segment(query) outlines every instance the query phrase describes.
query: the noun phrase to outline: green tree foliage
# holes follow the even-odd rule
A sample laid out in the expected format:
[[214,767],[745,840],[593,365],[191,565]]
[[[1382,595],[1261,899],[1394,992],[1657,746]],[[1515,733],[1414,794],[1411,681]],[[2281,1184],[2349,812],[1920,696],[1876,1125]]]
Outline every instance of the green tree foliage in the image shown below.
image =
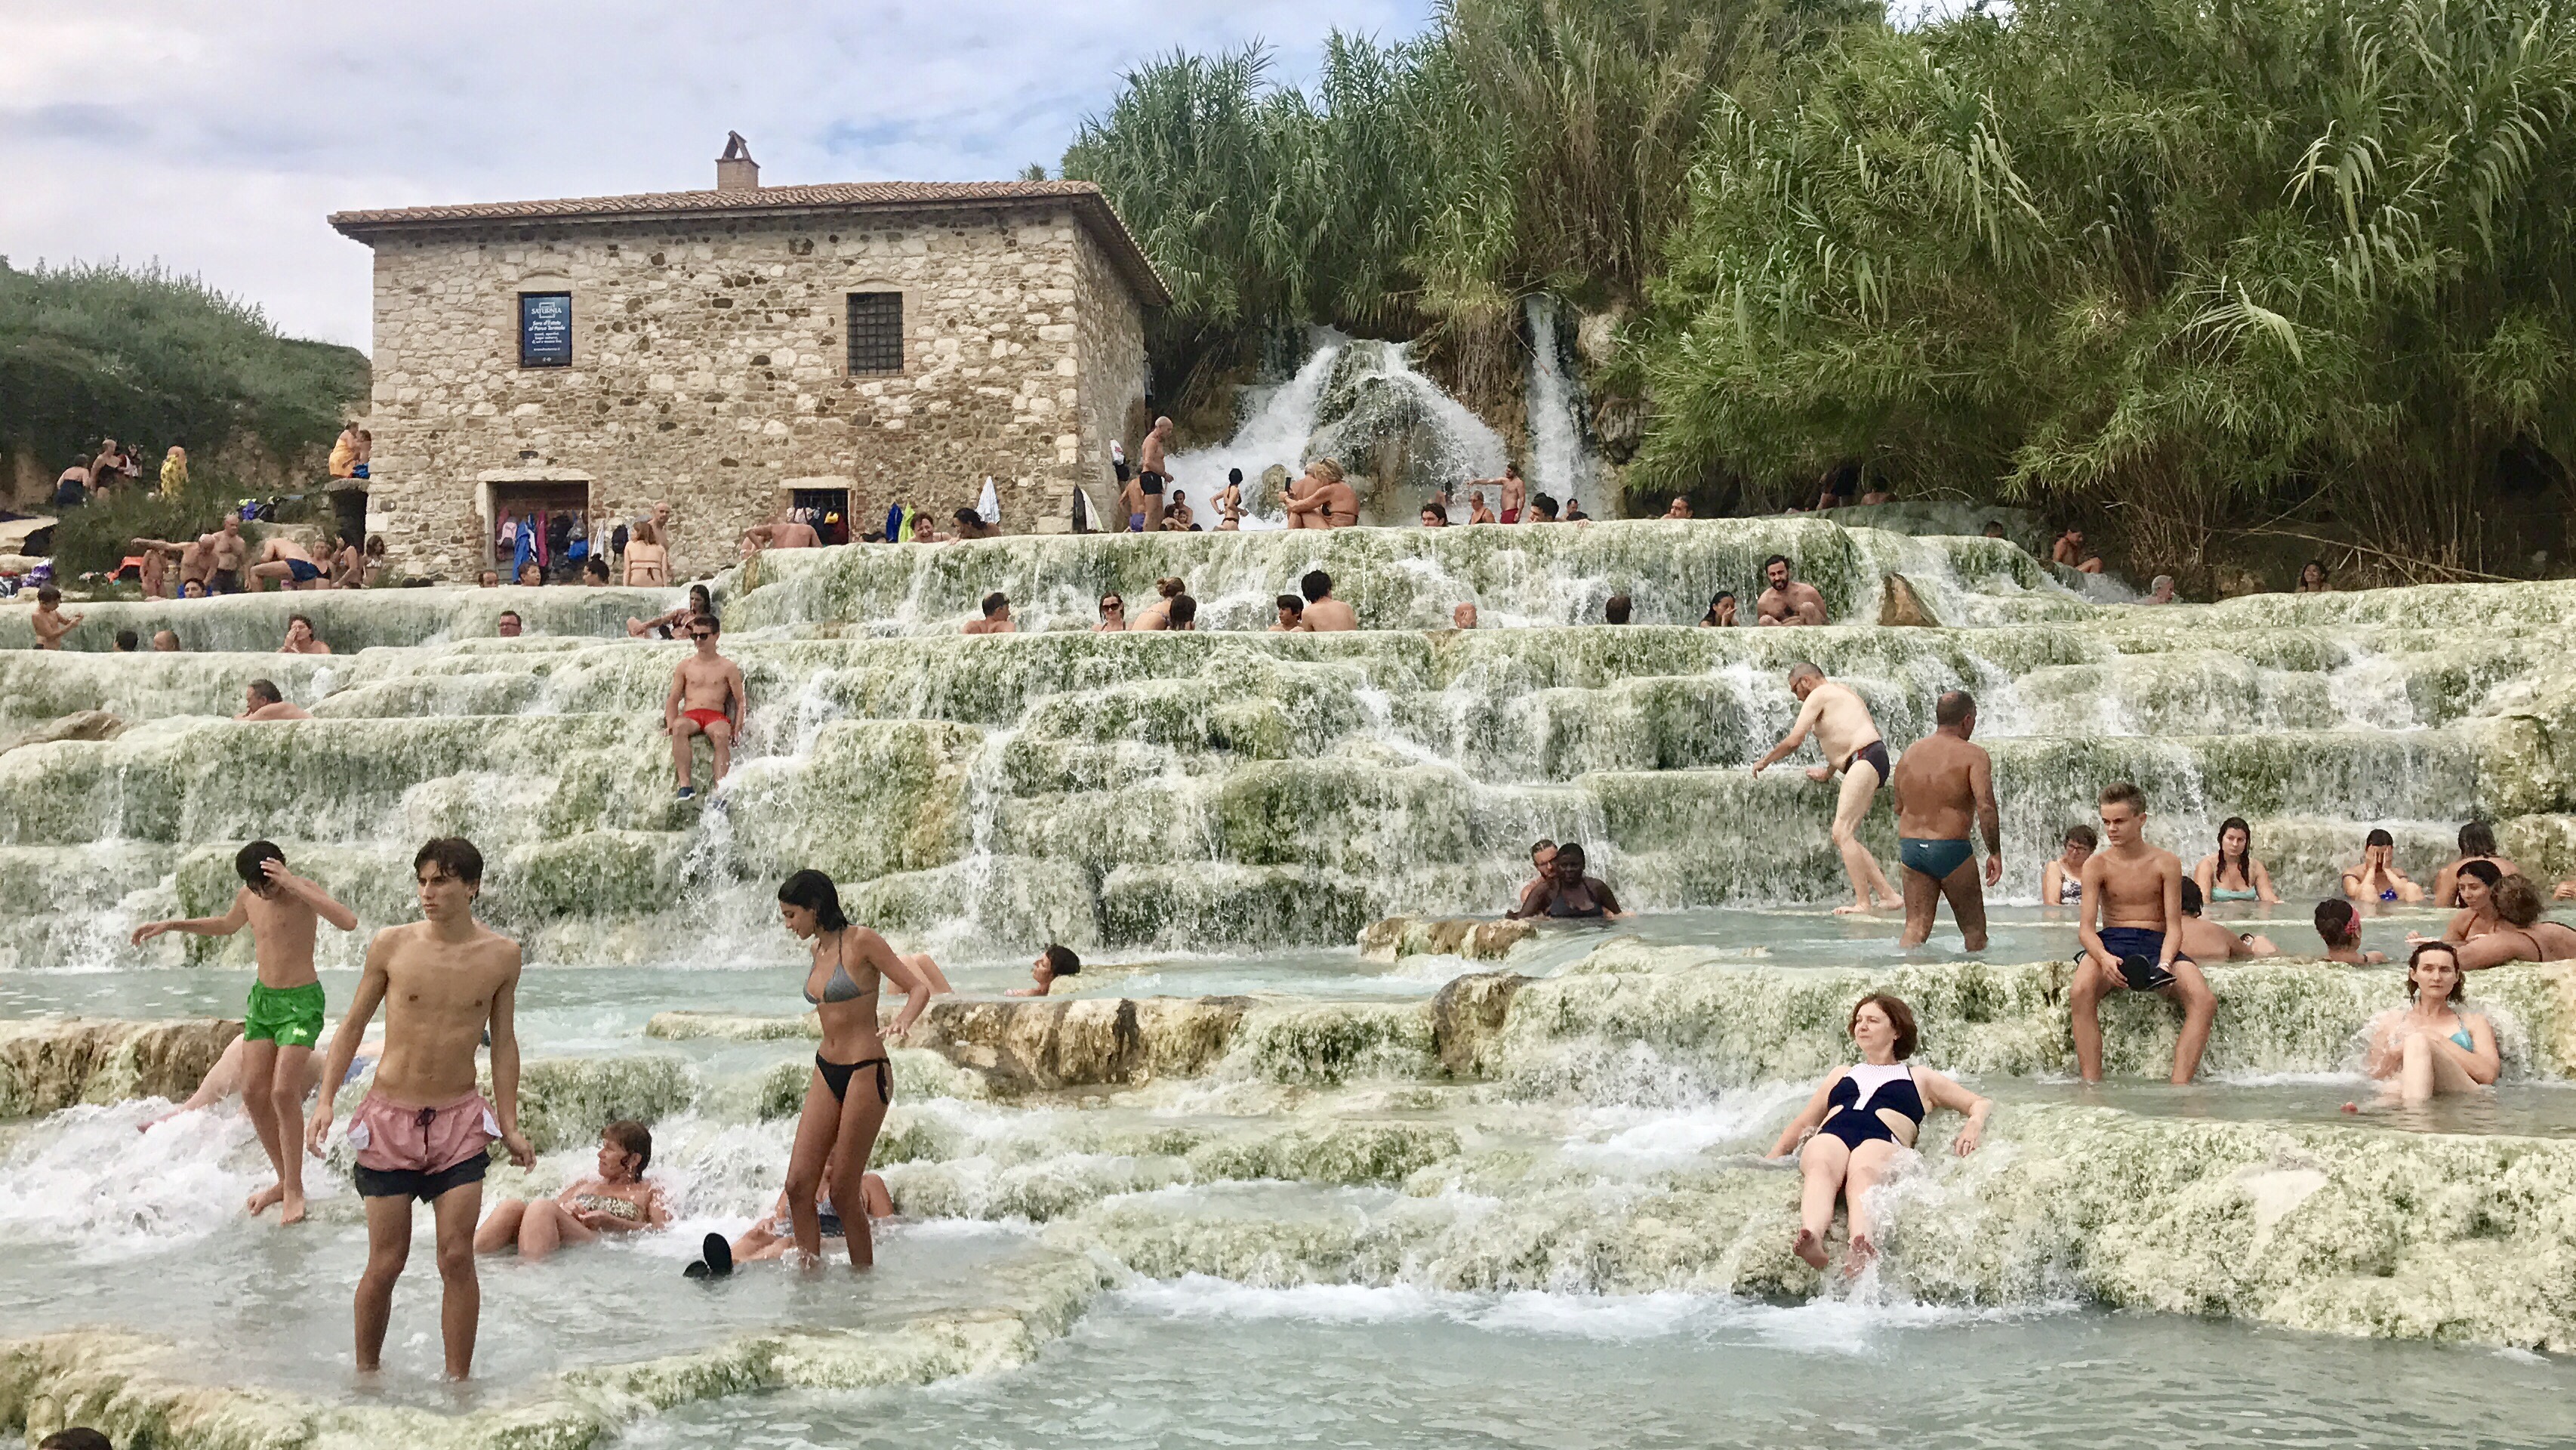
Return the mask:
[[2332,516],[2395,552],[2462,569],[2486,567],[2478,500],[2507,460],[2576,458],[2569,371],[2576,354],[2576,206],[2576,15],[2537,0],[2130,0],[2030,0],[2005,19],[1977,13],[1915,32],[1856,27],[1788,69],[1779,88],[1726,98],[1692,177],[1689,219],[1673,238],[1641,364],[1658,415],[1641,460],[1649,475],[1678,482],[1719,468],[1801,482],[1834,457],[1861,456],[1915,489],[2089,501],[2124,513],[2142,561],[2192,567],[2215,527]]
[[368,388],[368,360],[355,349],[281,337],[256,308],[159,269],[83,266],[21,271],[0,260],[0,449],[31,453],[50,476],[106,435],[150,447],[147,470],[158,467],[160,450],[174,443],[202,456],[235,435],[248,434],[282,455],[336,437],[348,406]]

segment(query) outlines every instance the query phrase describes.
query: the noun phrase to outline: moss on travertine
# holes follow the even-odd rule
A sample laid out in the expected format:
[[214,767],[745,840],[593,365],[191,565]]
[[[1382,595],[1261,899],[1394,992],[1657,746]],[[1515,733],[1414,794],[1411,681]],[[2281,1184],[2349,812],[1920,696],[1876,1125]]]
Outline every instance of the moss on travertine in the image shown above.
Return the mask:
[[0,1022],[0,1119],[49,1113],[77,1104],[103,1104],[144,1096],[187,1097],[242,1029],[240,1021],[215,1019],[152,1021],[55,1018],[26,1022]]

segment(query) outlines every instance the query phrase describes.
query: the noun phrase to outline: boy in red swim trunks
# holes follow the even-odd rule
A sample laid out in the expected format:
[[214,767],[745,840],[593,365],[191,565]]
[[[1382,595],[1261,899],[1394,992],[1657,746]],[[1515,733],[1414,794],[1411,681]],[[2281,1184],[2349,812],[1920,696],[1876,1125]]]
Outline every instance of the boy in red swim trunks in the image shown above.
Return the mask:
[[685,801],[694,797],[692,736],[704,734],[713,749],[713,781],[719,785],[729,770],[731,744],[739,731],[748,695],[739,668],[716,651],[720,625],[712,613],[698,613],[689,619],[688,634],[695,643],[695,653],[677,667],[666,702],[664,730],[671,737],[678,798]]
[[[369,1091],[352,1117],[348,1136],[356,1154],[355,1182],[365,1206],[370,1254],[355,1295],[356,1364],[361,1373],[378,1370],[395,1288],[409,1255],[414,1199],[431,1203],[443,1293],[442,1322],[447,1378],[469,1377],[481,1303],[473,1247],[489,1144],[499,1140],[519,1167],[532,1167],[535,1151],[517,1127],[518,1052],[513,1011],[523,954],[518,943],[484,928],[472,915],[483,862],[470,841],[453,837],[429,841],[414,858],[422,922],[385,929],[374,938],[350,1010],[333,1039],[324,1082],[343,1081],[368,1024],[381,1004],[386,1010],[384,1048]],[[321,1156],[334,1119],[327,1091],[306,1133],[309,1150]],[[489,1031],[494,1103],[476,1092],[475,1049]]]

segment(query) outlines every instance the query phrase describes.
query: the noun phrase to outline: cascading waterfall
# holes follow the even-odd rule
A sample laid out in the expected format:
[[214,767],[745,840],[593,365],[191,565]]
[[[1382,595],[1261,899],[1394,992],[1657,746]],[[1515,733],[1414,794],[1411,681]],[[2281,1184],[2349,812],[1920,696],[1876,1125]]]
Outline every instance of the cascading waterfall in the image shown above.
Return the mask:
[[[1986,1354],[1950,1326],[2073,1316],[2105,1360],[2243,1359],[2222,1320],[2314,1332],[2265,1340],[2315,1382],[2366,1387],[2405,1346],[2355,1347],[2339,1335],[2576,1351],[2576,1227],[2576,970],[2507,966],[2470,983],[2502,1046],[2504,1087],[2460,1106],[2351,1114],[2367,1025],[2401,1001],[2398,974],[2297,959],[2211,966],[2221,1009],[2200,1086],[2162,1088],[2177,1018],[2159,999],[2106,1006],[2111,1087],[2070,1087],[2065,917],[2031,906],[2041,866],[2109,778],[2148,790],[2151,839],[2195,861],[2222,817],[2244,815],[2289,905],[2228,920],[2307,952],[2307,908],[2380,825],[2421,880],[2475,815],[2535,879],[2576,873],[2576,684],[2563,653],[2576,584],[2444,587],[2152,608],[2087,602],[2014,544],[1795,519],[886,545],[776,554],[715,584],[754,717],[732,780],[681,804],[656,720],[681,648],[623,637],[667,592],[413,590],[91,606],[69,654],[0,648],[0,740],[88,710],[122,730],[0,752],[0,1222],[23,1248],[0,1266],[0,1426],[37,1404],[89,1404],[156,1444],[415,1440],[425,1412],[452,1444],[733,1443],[783,1433],[840,1445],[852,1392],[876,1385],[873,1415],[945,1403],[906,1386],[968,1374],[1031,1439],[1055,1339],[1185,1302],[1299,1382],[1287,1323],[1394,1306],[1501,1346],[1525,1324],[1619,1315],[1624,1354],[1701,1354],[1713,1321],[1812,1312],[1901,1353]],[[495,1168],[488,1195],[552,1192],[587,1163],[601,1121],[649,1120],[680,1231],[485,1271],[488,1399],[381,1405],[342,1391],[343,1316],[237,1313],[245,1276],[298,1304],[344,1304],[362,1230],[336,1146],[300,1243],[233,1213],[261,1160],[233,1109],[134,1131],[188,1090],[229,1036],[251,963],[250,938],[125,940],[142,919],[223,911],[240,842],[266,835],[363,919],[319,944],[335,1013],[375,927],[411,919],[410,851],[448,831],[483,845],[486,918],[525,940],[523,1115],[543,1155],[534,1172]],[[874,1159],[900,1206],[864,1295],[754,1272],[711,1297],[677,1276],[694,1240],[768,1211],[814,1048],[772,893],[800,865],[831,873],[853,917],[938,956],[957,987],[895,1052],[898,1090]],[[1782,673],[1803,657],[1858,688],[1898,747],[1927,733],[1942,690],[1974,690],[2003,805],[2006,872],[1993,947],[1965,959],[1945,918],[1929,949],[1899,954],[1892,921],[1837,919],[1830,786],[1745,768],[1792,718]],[[1953,1159],[1939,1118],[1886,1194],[1883,1265],[1847,1288],[1789,1256],[1795,1180],[1760,1156],[1819,1075],[1848,1058],[1843,1014],[1872,988],[1917,1006],[1924,1058],[2001,1102],[1979,1155]],[[1487,960],[1428,949],[1381,964],[1352,946],[1377,917],[1495,916],[1539,837],[1584,841],[1636,918],[1606,931],[1547,929]],[[1715,588],[1745,592],[1768,554],[1787,553],[1848,627],[1793,631],[1691,627]],[[1091,635],[1091,600],[1173,573],[1206,602],[1198,634]],[[2452,1357],[2423,1363],[2517,1413],[2547,1413],[2570,1385],[2561,1365]],[[1356,343],[1330,340],[1246,420],[1301,448]],[[1352,635],[1269,635],[1266,597],[1321,566],[1372,628]],[[1002,1001],[1046,941],[1084,953],[1071,1000]],[[430,1296],[405,1291],[388,1380],[428,1377]],[[268,653],[291,608],[354,647],[324,663]],[[225,719],[263,676],[318,718],[259,726]],[[140,657],[90,652],[116,629],[170,624],[196,653]],[[2311,1412],[2339,1444],[2391,1444],[2343,1389]],[[958,638],[978,596],[1008,591],[1027,634]],[[1941,627],[1876,626],[1899,574]],[[2374,948],[2442,924],[2429,908],[2370,920]],[[1581,628],[1613,591],[1637,601],[1637,625]],[[1473,600],[1489,628],[1445,630],[1452,604]],[[1883,807],[1863,838],[1893,860]],[[492,639],[503,607],[537,632]]]
[[1551,298],[1536,293],[1524,300],[1524,313],[1532,355],[1524,393],[1529,443],[1528,480],[1533,490],[1550,494],[1563,506],[1570,499],[1582,501],[1583,511],[1596,519],[1618,517],[1618,500],[1599,488],[1598,456],[1591,442],[1588,409],[1581,382],[1567,367],[1567,341],[1560,333],[1558,304]]

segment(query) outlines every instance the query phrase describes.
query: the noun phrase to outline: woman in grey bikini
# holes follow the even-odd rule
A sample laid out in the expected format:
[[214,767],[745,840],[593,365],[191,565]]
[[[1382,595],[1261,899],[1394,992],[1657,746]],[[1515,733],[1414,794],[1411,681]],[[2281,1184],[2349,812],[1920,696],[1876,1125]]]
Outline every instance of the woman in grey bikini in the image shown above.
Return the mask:
[[[812,945],[803,996],[817,1007],[822,1036],[791,1151],[785,1189],[800,1261],[820,1262],[821,1234],[817,1205],[830,1166],[830,1197],[838,1205],[865,1203],[864,1179],[873,1145],[890,1103],[893,1080],[886,1039],[902,1037],[927,1005],[934,991],[929,979],[891,949],[878,933],[845,920],[833,882],[821,872],[806,868],[791,875],[778,892],[782,921],[793,934]],[[846,1216],[852,1267],[872,1266],[872,1242],[864,1216]],[[907,995],[890,1032],[878,1029],[879,983],[888,981]]]

